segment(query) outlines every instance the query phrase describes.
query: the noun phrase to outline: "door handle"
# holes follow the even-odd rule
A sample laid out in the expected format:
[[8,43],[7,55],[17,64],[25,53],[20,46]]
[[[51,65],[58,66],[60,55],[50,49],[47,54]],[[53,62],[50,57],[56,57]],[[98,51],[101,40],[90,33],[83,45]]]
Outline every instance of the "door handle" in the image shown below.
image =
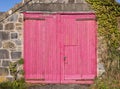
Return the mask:
[[64,59],[64,63],[67,64],[69,63],[66,61],[67,57],[65,55]]

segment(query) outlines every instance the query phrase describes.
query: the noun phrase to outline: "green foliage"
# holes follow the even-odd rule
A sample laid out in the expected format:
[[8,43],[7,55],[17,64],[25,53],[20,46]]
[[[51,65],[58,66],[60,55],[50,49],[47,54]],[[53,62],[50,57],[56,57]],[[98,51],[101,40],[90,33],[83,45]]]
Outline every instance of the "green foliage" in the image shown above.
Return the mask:
[[91,89],[120,89],[119,81],[117,80],[111,80],[114,78],[110,79],[112,78],[107,78],[107,77],[103,79],[101,78],[102,79],[99,78],[95,80],[95,85],[94,83],[91,87]]
[[17,80],[10,82],[12,81],[8,81],[0,83],[0,89],[27,89],[27,85],[24,80],[25,79],[19,79],[21,80]]
[[18,75],[17,66],[17,62],[11,62],[9,66],[11,74],[14,76],[15,80],[17,79],[17,73]]
[[17,69],[18,67],[19,66],[23,64],[24,62],[22,58],[21,59],[15,62],[11,62],[9,66],[11,74],[13,75],[15,80],[17,80],[17,77],[18,73],[23,75],[24,73],[24,71],[23,70],[19,70]]
[[18,64],[21,64],[19,65],[24,64],[23,58],[22,58],[18,61]]
[[[120,50],[118,50],[120,46],[120,30],[118,28],[117,17],[120,16],[120,5],[115,2],[115,0],[87,0],[92,6],[96,13],[96,14],[98,21],[98,36],[100,36],[104,38],[103,40],[105,41],[107,46],[106,51],[107,49],[106,54],[102,53],[104,54],[102,55],[107,55],[102,57],[102,61],[104,64],[104,65],[106,72],[103,76],[105,76],[101,78],[103,79],[98,80],[96,83],[97,88],[94,89],[120,89],[120,88],[118,85],[116,88],[112,87],[112,84],[110,84],[106,83],[111,81],[113,84],[115,80],[118,84],[119,86],[120,82],[120,81],[117,80],[120,80],[120,66],[119,68],[120,64]],[[107,81],[107,82],[104,81],[108,80]],[[99,84],[98,82],[99,81]]]

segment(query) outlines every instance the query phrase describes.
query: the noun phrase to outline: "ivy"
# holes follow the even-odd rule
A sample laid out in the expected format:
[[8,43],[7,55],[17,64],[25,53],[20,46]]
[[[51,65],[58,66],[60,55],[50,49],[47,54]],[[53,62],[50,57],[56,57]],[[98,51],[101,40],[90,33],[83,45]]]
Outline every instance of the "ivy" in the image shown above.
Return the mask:
[[[120,45],[120,29],[118,29],[118,25],[117,18],[120,14],[120,5],[116,2],[114,1],[116,0],[87,0],[87,2],[91,4],[92,7],[95,11],[98,21],[98,36],[104,37],[103,38],[104,42],[105,40],[106,47],[106,51],[107,49],[106,53],[102,55],[107,55],[102,57],[102,61],[104,64],[104,66],[106,71],[102,77],[102,78],[97,79],[100,81],[99,84],[97,80],[96,84],[98,84],[96,88],[94,89],[120,89],[120,85],[119,87],[120,81],[119,82],[120,76],[120,49],[119,51]],[[117,84],[116,83],[116,82],[119,84],[117,86],[113,86]],[[115,84],[114,84],[113,79],[114,80],[116,81]],[[104,87],[104,84],[106,88],[101,88]],[[102,87],[101,85],[102,82]],[[112,82],[113,84],[111,84]],[[100,79],[102,80],[99,80]],[[108,82],[105,82],[106,81]]]

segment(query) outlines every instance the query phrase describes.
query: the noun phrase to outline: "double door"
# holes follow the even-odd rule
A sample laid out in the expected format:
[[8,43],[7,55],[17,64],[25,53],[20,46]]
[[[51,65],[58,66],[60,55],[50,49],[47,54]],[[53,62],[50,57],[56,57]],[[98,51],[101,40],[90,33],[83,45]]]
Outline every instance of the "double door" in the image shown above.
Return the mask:
[[94,14],[62,14],[64,15],[58,14],[51,14],[53,15],[47,14],[39,14],[25,13],[24,32],[24,44],[25,72],[25,77],[26,81],[30,82],[47,83],[89,83],[91,82],[89,81],[94,79],[96,75],[96,21],[94,20],[95,16]]

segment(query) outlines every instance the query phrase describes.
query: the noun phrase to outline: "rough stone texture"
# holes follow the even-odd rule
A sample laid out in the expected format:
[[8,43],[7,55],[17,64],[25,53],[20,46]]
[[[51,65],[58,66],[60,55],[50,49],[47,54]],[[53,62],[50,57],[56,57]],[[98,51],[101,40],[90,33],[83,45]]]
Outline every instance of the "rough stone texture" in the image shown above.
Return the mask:
[[[65,11],[69,11],[70,13],[70,11],[74,12],[87,11],[92,11],[93,13],[93,11],[90,5],[88,3],[87,4],[85,0],[34,0],[28,5],[27,5],[20,10],[25,11],[43,11],[54,12]],[[68,7],[70,8],[67,8]]]
[[0,30],[3,30],[3,24],[0,24]]
[[23,53],[19,52],[11,52],[11,58],[14,59],[20,59],[21,58],[21,54]]
[[[32,3],[72,3],[70,2],[75,3],[86,3],[86,1],[84,0],[33,0]],[[29,0],[25,0],[25,2],[27,1]]]
[[9,23],[5,25],[5,30],[14,30],[14,23]]
[[0,41],[0,49],[2,46],[2,41]]
[[5,76],[9,75],[9,73],[8,68],[0,67],[0,76]]
[[104,64],[102,63],[98,63],[99,76],[102,75],[105,71]]
[[14,40],[15,44],[18,45],[22,45],[22,44],[21,40],[17,39],[19,40]]
[[9,59],[9,54],[8,50],[4,49],[0,49],[0,59]]
[[88,3],[84,0],[76,0],[76,3]]
[[12,22],[13,21],[17,21],[18,19],[18,15],[16,14],[14,14],[8,18],[8,21]]
[[23,19],[21,18],[18,19],[19,22],[23,22]]
[[[35,0],[30,3],[68,3],[68,0]],[[27,1],[28,0],[26,0],[26,1]]]
[[16,23],[16,26],[21,26],[23,24],[21,23]]
[[[2,71],[2,74],[6,74],[6,75],[4,75],[7,79],[11,81],[12,80],[14,79],[13,76],[12,77],[10,71],[9,67],[9,63],[12,62],[16,61],[21,58],[22,50],[22,44],[23,40],[19,40],[24,38],[22,38],[23,32],[22,30],[23,26],[23,17],[22,13],[21,13],[18,11],[17,10],[14,14],[10,15],[10,12],[11,14],[12,10],[9,11],[8,11],[10,16],[7,17],[6,13],[5,15],[6,19],[1,23],[0,24],[4,25],[3,26],[3,28],[1,25],[0,29],[1,27],[0,32],[0,67],[4,68],[8,68],[9,75],[7,74],[5,73],[7,72],[3,71],[0,70],[1,73]],[[1,20],[1,16],[0,18]]]
[[105,59],[107,56],[106,57],[107,49],[107,45],[105,39],[104,41],[104,37],[102,37],[98,36],[98,46],[97,44],[98,48],[97,46],[98,51],[97,49],[98,53],[97,51],[98,57],[98,62],[97,66],[98,64],[97,70],[98,68],[98,76],[99,76],[105,72],[105,69],[102,62],[103,60],[101,59]]
[[2,62],[2,66],[6,67],[9,66],[10,62],[11,61],[3,60]]
[[2,60],[0,60],[0,67],[2,67]]
[[18,33],[14,32],[15,33],[11,33],[11,39],[17,39],[18,37]]
[[74,3],[76,1],[74,0],[69,0],[69,3]]
[[90,85],[85,85],[71,84],[60,84],[62,85],[58,84],[47,84],[49,85],[37,86],[38,85],[31,87],[27,88],[30,89],[89,89]]
[[[18,46],[20,47],[17,47],[17,51],[21,51],[23,49],[24,50],[22,46]],[[22,54],[22,59],[23,57],[23,52]]]
[[48,3],[50,4],[42,3],[36,3],[32,5],[32,8],[31,5],[29,5],[23,9],[29,11],[29,10],[32,11],[45,11],[52,12],[56,12],[63,11],[61,12],[66,11],[70,12],[70,11],[74,12],[87,11],[94,11],[92,10],[91,10],[90,6],[88,4],[82,3],[81,4],[77,3],[75,4],[71,3],[67,4],[57,3]]
[[16,30],[22,30],[22,27],[16,27]]
[[102,63],[98,63],[98,66],[99,70],[104,70],[104,64]]
[[3,48],[12,50],[16,48],[15,44],[13,42],[9,41],[3,43]]
[[7,40],[9,39],[9,33],[7,32],[2,32],[4,31],[0,32],[0,41]]

